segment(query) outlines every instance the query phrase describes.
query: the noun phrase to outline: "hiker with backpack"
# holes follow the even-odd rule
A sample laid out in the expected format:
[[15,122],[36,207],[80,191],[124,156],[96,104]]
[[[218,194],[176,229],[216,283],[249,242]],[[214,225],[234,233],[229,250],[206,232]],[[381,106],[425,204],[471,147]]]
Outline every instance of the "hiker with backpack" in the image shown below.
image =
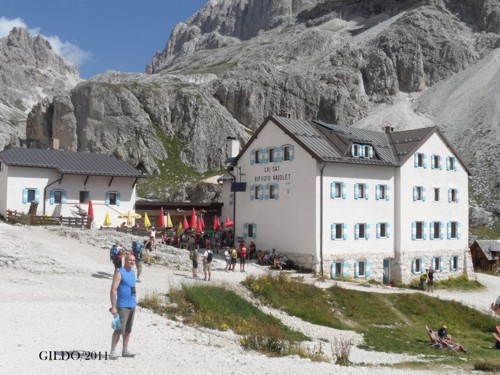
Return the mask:
[[125,251],[125,250],[122,243],[117,242],[117,243],[112,246],[110,250],[110,261],[114,263],[115,270],[118,269],[122,268],[122,259],[124,255]]
[[141,282],[140,277],[142,273],[142,266],[144,261],[143,256],[143,243],[142,243],[138,241],[133,241],[132,244],[132,251],[134,255],[136,260],[137,276],[137,282]]
[[207,274],[208,276],[208,281],[210,281],[211,275],[211,265],[213,258],[213,251],[210,249],[206,249],[203,256],[203,263],[204,279],[206,282],[207,278]]
[[192,270],[193,278],[198,278],[197,272],[198,268],[199,249],[199,245],[196,244],[192,250],[190,250],[189,255],[190,260],[192,260]]

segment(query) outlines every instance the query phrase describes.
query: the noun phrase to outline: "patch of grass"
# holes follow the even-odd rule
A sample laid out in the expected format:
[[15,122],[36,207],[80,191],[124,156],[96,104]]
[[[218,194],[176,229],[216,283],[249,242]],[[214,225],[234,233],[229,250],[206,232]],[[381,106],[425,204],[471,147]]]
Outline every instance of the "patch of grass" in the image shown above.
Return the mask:
[[234,292],[221,287],[199,286],[189,286],[183,285],[181,289],[172,291],[167,295],[149,294],[139,302],[139,306],[150,309],[156,313],[177,320],[181,320],[188,324],[193,324],[220,330],[231,330],[243,336],[240,340],[240,344],[245,348],[259,351],[272,356],[296,355],[316,361],[326,361],[330,359],[320,350],[310,351],[300,346],[300,342],[310,339],[301,333],[290,329],[275,318],[264,313],[249,302],[239,296]]
[[[243,283],[264,303],[270,304],[311,323],[342,329],[353,330],[363,334],[365,342],[361,347],[370,350],[385,352],[433,355],[440,355],[440,363],[464,367],[463,356],[467,355],[468,359],[479,361],[490,360],[494,352],[491,333],[499,323],[498,319],[454,301],[444,301],[422,293],[400,294],[384,294],[344,289],[334,286],[324,291],[310,285],[284,279],[282,275],[276,276],[267,275],[258,278],[250,276]],[[429,346],[429,340],[424,328],[427,324],[432,329],[437,330],[445,321],[448,325],[450,334],[458,342],[464,345],[469,350],[468,354],[444,350],[439,351]],[[454,283],[460,286],[464,283],[467,285],[472,282],[461,278]],[[494,358],[492,363],[500,365],[500,358]]]
[[485,227],[470,227],[469,230],[470,235],[478,238],[479,239],[486,239],[495,240],[499,238],[500,238],[500,228],[497,226],[499,225],[495,225],[491,228]]
[[467,274],[463,273],[458,276],[451,276],[445,280],[435,281],[434,285],[435,288],[444,289],[471,291],[472,290],[480,290],[486,288],[476,280],[470,280]]

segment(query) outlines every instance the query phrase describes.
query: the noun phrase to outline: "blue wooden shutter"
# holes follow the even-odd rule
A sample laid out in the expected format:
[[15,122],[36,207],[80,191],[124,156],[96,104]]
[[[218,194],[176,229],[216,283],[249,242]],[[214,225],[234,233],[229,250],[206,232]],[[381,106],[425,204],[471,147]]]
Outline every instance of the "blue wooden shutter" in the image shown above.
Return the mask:
[[439,170],[442,170],[443,168],[442,162],[442,158],[441,155],[438,155]]
[[424,221],[422,226],[423,236],[423,240],[426,240],[427,238],[427,231],[426,222]]
[[450,169],[450,158],[448,155],[446,158],[446,170],[449,171]]
[[376,186],[376,193],[375,191],[376,196],[376,200],[380,200],[380,186],[378,183]]
[[250,165],[254,165],[255,159],[255,149],[252,149],[250,153],[251,157],[250,155]]
[[369,198],[369,185],[367,184],[365,184],[365,200],[368,200]]
[[423,154],[423,168],[426,169],[427,167],[427,155],[425,154]]
[[433,257],[432,260],[432,265],[431,263],[432,269],[436,270],[436,258]]
[[412,273],[415,274],[416,272],[416,259],[413,259],[412,262]]
[[412,222],[411,224],[411,228],[412,240],[416,240],[416,222]]
[[452,270],[454,270],[453,263],[453,256],[450,256],[449,259],[449,268],[450,272]]
[[418,197],[417,196],[417,188],[415,185],[413,188],[413,201],[416,201]]
[[351,156],[354,157],[355,155],[355,144],[352,144],[351,147]]
[[276,146],[275,145],[273,153],[274,157],[274,163],[276,163],[280,160],[278,160],[279,148],[280,147]]
[[105,205],[108,206],[110,205],[110,194],[111,193],[107,192],[105,194]]
[[346,183],[342,183],[342,199],[346,199],[346,192],[347,186],[346,188]]
[[354,186],[354,198],[357,199],[359,198],[359,184],[356,183]]
[[380,238],[381,234],[381,225],[382,224],[378,223],[376,225],[376,238]]
[[264,187],[264,199],[267,200],[269,199],[269,184],[266,184]]
[[435,235],[434,230],[434,223],[432,220],[429,224],[429,230],[430,236],[430,240],[434,240]]
[[331,264],[331,278],[334,279],[337,277],[336,272],[336,263],[334,262],[332,263]]
[[452,201],[452,190],[450,187],[448,190],[448,202],[451,203]]
[[454,157],[454,171],[457,171],[458,167],[458,158]]
[[250,188],[250,200],[254,200],[255,198],[255,185],[251,185]]
[[358,149],[359,149],[359,156],[360,158],[364,158],[365,156],[365,147],[362,145],[360,145]]
[[253,225],[253,238],[255,239],[257,238],[256,227],[257,229],[257,224],[253,223],[255,224],[251,224]]
[[67,191],[63,190],[62,193],[62,203],[65,204],[67,200]]
[[359,262],[357,261],[355,262],[354,263],[354,275],[355,277],[359,277]]
[[444,257],[440,257],[440,269],[438,270],[443,271],[444,269]]
[[331,182],[330,187],[330,195],[331,199],[335,199],[335,190],[336,184],[335,182]]
[[334,240],[336,239],[336,224],[332,224],[331,227],[331,239]]
[[262,200],[263,198],[264,192],[264,188],[263,184],[260,184],[259,195],[259,199]]
[[247,238],[248,236],[248,224],[246,223],[244,223],[243,228],[243,234],[244,238]]
[[436,157],[433,153],[431,156],[431,169],[435,169],[435,159]]
[[388,185],[386,185],[386,200],[388,201],[390,200],[390,196],[389,192],[390,190],[390,186]]
[[426,200],[426,189],[424,185],[422,188],[422,201],[425,202]]
[[121,202],[120,197],[121,196],[120,192],[116,192],[116,206],[120,206]]
[[374,158],[374,151],[373,146],[370,146],[369,149],[369,158],[372,159]]
[[456,203],[459,203],[460,199],[459,198],[459,190],[457,187],[456,192]]
[[39,189],[35,189],[35,201],[38,203],[40,203],[40,191]]
[[356,224],[355,227],[355,239],[359,239],[359,224]]
[[418,153],[415,153],[414,156],[414,165],[416,169],[418,166]]
[[365,269],[365,276],[367,277],[371,276],[371,267],[372,263],[367,260],[365,264],[366,264]]
[[370,237],[370,224],[366,223],[368,224],[365,224],[365,238],[368,240]]
[[390,229],[390,223],[386,223],[386,238],[390,238],[391,234]]
[[342,277],[347,277],[349,274],[349,265],[348,261],[344,261],[342,265]]
[[293,161],[294,159],[294,145],[290,145],[289,148],[289,155],[290,159],[288,160]]
[[278,200],[279,198],[279,184],[274,184],[275,188],[274,190],[275,192],[275,200]]
[[459,222],[457,222],[457,239],[460,239],[461,237],[461,223]]
[[450,239],[451,239],[451,222],[447,222],[447,238]]
[[22,203],[25,204],[27,203],[28,195],[28,189],[23,189],[22,192]]
[[347,238],[347,224],[343,224],[343,240],[346,240]]
[[442,220],[440,223],[440,230],[439,237],[440,239],[444,239],[444,223]]
[[50,194],[50,200],[49,198],[50,205],[53,205],[55,203],[55,199],[54,197],[55,193],[54,190],[51,190],[49,194]]
[[284,148],[285,147],[281,146],[279,148],[279,160],[281,163],[284,159]]
[[421,273],[425,273],[425,258],[421,258]]

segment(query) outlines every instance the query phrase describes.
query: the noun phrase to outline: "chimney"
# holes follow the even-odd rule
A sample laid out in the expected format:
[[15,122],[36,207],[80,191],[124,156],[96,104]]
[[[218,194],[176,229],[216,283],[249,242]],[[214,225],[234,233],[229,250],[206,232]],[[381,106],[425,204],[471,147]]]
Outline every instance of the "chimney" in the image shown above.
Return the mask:
[[288,111],[283,111],[281,114],[281,116],[286,118],[290,118],[292,117],[292,113]]
[[388,126],[386,126],[383,128],[385,133],[390,133],[394,131],[394,127]]
[[227,157],[229,158],[233,158],[237,156],[240,150],[240,143],[236,138],[232,137],[227,137],[226,140],[226,147]]
[[59,139],[57,138],[53,138],[52,141],[52,149],[57,150],[59,149]]

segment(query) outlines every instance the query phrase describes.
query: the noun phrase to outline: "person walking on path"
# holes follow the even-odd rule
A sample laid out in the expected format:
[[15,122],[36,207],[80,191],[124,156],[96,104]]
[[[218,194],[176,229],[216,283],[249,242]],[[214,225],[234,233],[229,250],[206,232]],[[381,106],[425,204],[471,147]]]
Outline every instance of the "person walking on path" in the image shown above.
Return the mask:
[[213,258],[213,253],[211,249],[207,249],[204,253],[203,258],[203,262],[204,280],[206,281],[208,275],[208,281],[210,281],[211,277],[211,265]]
[[240,272],[245,272],[245,263],[247,255],[247,250],[246,243],[244,240],[241,244],[240,242],[239,250],[240,268]]
[[235,271],[236,261],[238,256],[238,252],[234,247],[231,252],[231,268],[233,272]]
[[135,355],[128,351],[128,346],[134,320],[136,304],[136,276],[133,268],[135,265],[135,258],[132,253],[128,253],[125,258],[125,264],[123,268],[117,269],[113,277],[110,293],[111,307],[110,311],[113,316],[119,314],[121,326],[119,330],[113,330],[110,359],[117,359],[116,348],[121,335],[123,337],[123,342],[122,357],[134,357]]
[[434,271],[432,267],[427,270],[427,280],[426,278],[427,286],[427,291],[433,293],[433,285]]
[[225,271],[228,272],[231,268],[231,254],[228,246],[226,246],[224,251],[224,255],[226,263]]
[[197,244],[193,246],[192,250],[190,250],[190,258],[192,261],[192,270],[193,278],[197,278],[198,277],[197,272],[198,268],[199,250],[199,245]]

